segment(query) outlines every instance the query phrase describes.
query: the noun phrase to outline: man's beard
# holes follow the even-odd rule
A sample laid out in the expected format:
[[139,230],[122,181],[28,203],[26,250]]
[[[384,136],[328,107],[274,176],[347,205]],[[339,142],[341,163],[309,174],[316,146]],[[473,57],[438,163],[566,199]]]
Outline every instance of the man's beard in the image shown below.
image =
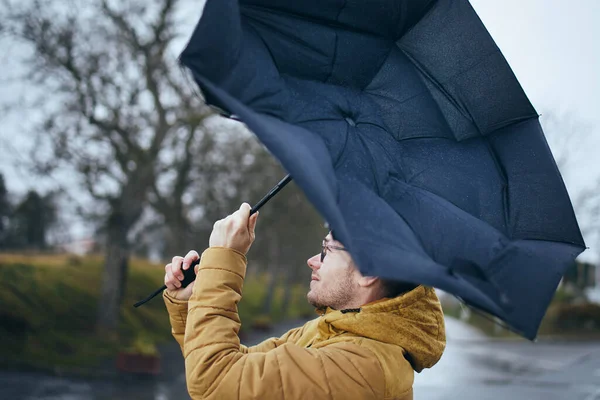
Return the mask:
[[[326,291],[326,296],[320,296],[317,291],[311,290],[307,295],[307,299],[309,303],[317,309],[327,309],[328,307],[335,310],[344,309],[352,300],[352,295],[355,291],[357,285],[352,280],[352,275],[348,274],[337,286]],[[309,295],[313,292],[313,296]]]
[[[323,304],[321,304],[317,299],[313,300],[312,301],[310,297],[308,297],[308,293],[307,295],[307,299],[310,304],[318,310],[325,310],[330,306]],[[333,308],[332,306],[331,308]]]

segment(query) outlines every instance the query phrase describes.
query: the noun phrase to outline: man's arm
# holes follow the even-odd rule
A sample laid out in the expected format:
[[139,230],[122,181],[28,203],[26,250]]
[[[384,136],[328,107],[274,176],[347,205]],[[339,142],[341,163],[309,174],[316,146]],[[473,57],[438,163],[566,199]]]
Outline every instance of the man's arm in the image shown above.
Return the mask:
[[240,322],[236,307],[241,298],[242,288],[246,270],[245,256],[240,252],[225,248],[210,248],[203,253],[199,268],[197,281],[190,299],[183,347],[185,360],[188,390],[193,399],[212,399],[229,398],[233,399],[276,398],[296,399],[315,398],[348,398],[348,394],[356,398],[371,399],[384,399],[385,384],[382,366],[372,352],[358,345],[349,343],[336,343],[321,349],[307,349],[290,343],[286,343],[265,352],[246,354],[240,350],[239,332]]
[[183,353],[184,337],[188,311],[188,300],[178,300],[173,297],[165,290],[163,293],[163,299],[168,312],[171,326],[171,333],[179,345]]
[[244,345],[240,345],[240,351],[244,353],[259,353],[269,351],[274,349],[288,342],[295,343],[296,338],[300,336],[303,327],[298,327],[290,330],[280,337],[275,339],[275,337],[267,339],[260,343],[256,345],[248,347]]
[[[188,310],[188,301],[175,299],[164,290],[163,297],[168,312],[172,330],[172,334],[183,352],[184,337],[186,326]],[[301,334],[303,327],[298,327],[287,332],[282,336],[278,338],[270,338],[265,340],[257,345],[248,347],[241,344],[239,349],[243,353],[257,353],[269,351],[290,341],[293,343]]]

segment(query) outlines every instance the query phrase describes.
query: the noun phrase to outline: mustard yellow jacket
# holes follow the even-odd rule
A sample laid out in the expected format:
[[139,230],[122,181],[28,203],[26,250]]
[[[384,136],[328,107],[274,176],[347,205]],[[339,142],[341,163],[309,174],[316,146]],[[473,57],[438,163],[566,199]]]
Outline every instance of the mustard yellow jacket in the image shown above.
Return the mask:
[[272,338],[254,347],[246,347],[240,344],[238,333],[241,325],[236,306],[242,297],[242,290],[246,269],[246,259],[242,254],[223,248],[210,248],[203,253],[193,293],[189,301],[176,301],[165,292],[163,296],[169,313],[173,336],[181,346],[185,361],[188,392],[193,399],[391,399],[412,400],[414,372],[433,366],[440,358],[445,347],[445,334],[443,316],[439,302],[433,289],[421,286],[397,298],[380,300],[355,310],[339,311],[328,309],[315,319],[279,338]]

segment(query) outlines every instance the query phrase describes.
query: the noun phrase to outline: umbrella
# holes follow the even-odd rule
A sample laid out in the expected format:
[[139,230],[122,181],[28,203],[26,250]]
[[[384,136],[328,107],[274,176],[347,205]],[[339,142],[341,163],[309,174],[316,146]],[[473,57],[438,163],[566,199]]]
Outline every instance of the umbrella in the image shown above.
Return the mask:
[[346,245],[363,274],[433,286],[453,294],[470,305],[501,318],[511,329],[533,340],[560,279],[585,247],[566,189],[546,141],[537,114],[493,40],[467,0],[303,0],[208,0],[201,18],[180,58],[204,93],[207,103],[243,121],[278,159],[333,229],[335,237]]

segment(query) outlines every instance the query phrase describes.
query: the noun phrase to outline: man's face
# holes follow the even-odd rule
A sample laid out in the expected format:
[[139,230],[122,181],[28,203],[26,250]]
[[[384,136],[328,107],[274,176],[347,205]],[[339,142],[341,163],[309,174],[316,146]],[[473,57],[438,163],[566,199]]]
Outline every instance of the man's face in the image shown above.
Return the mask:
[[332,246],[325,250],[326,254],[322,263],[320,253],[312,257],[306,262],[312,271],[310,290],[307,295],[308,301],[314,306],[318,308],[330,307],[334,309],[341,309],[352,300],[353,295],[359,287],[358,282],[360,274],[354,266],[349,252],[337,249],[331,247],[344,247],[341,243],[334,240],[330,233],[325,239],[326,246]]

